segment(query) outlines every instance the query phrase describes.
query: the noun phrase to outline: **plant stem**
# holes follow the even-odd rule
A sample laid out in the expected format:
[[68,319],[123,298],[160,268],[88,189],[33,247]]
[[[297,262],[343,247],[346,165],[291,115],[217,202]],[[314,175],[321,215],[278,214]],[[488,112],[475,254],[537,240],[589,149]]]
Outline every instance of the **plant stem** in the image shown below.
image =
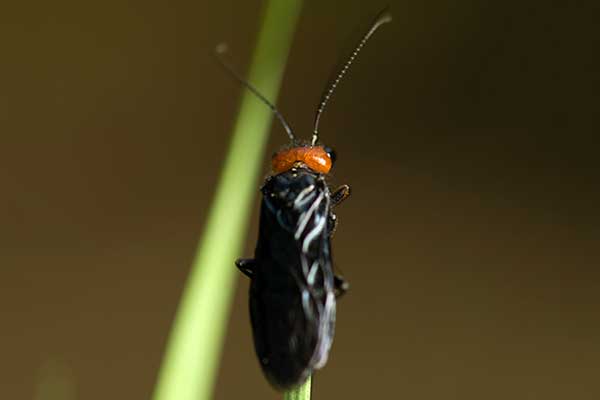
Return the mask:
[[[211,398],[212,389],[216,375],[231,299],[235,285],[236,270],[233,263],[240,253],[249,217],[257,191],[256,181],[263,161],[264,151],[272,118],[272,112],[247,91],[243,97],[229,150],[207,221],[173,325],[153,396],[153,400],[202,400]],[[265,3],[262,22],[249,74],[249,80],[268,98],[274,101],[280,85],[285,63],[301,7],[301,0],[271,1]]]
[[284,393],[284,400],[310,400],[311,396],[311,376],[304,383],[296,388],[290,390]]

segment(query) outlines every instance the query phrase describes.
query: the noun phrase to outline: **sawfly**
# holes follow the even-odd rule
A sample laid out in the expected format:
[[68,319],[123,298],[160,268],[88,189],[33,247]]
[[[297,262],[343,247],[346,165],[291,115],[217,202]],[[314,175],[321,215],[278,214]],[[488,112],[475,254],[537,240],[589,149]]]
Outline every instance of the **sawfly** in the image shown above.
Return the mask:
[[342,277],[335,274],[332,263],[331,238],[337,224],[335,208],[350,195],[350,188],[347,184],[331,192],[325,179],[336,161],[335,151],[319,143],[318,129],[320,118],[334,91],[361,49],[378,28],[392,19],[385,9],[377,17],[323,93],[316,112],[312,137],[309,142],[300,141],[276,107],[251,84],[241,77],[219,56],[219,61],[235,78],[270,108],[289,136],[290,144],[272,157],[272,173],[261,188],[262,195],[259,232],[254,258],[237,260],[235,264],[239,270],[251,279],[249,304],[255,349],[261,367],[268,381],[277,389],[284,390],[302,384],[313,372],[325,365],[333,341],[336,315],[336,299],[347,290],[348,285]]

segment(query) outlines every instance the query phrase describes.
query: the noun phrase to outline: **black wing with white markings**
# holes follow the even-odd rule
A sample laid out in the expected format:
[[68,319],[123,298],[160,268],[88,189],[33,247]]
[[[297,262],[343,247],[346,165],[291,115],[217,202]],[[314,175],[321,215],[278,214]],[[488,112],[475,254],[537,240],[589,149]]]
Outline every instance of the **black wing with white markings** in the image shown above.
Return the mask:
[[260,228],[253,269],[250,296],[250,308],[256,351],[262,367],[269,381],[278,388],[285,388],[293,386],[305,380],[312,372],[325,364],[334,334],[335,310],[334,277],[332,269],[329,233],[332,228],[330,214],[330,193],[323,177],[307,169],[296,168],[269,178],[262,189],[263,199],[261,207]]

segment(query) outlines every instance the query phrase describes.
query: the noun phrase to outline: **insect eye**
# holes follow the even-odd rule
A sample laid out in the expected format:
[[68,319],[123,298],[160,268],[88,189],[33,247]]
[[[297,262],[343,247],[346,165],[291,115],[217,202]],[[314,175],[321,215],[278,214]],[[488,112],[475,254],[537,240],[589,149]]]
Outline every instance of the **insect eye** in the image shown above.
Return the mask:
[[327,154],[331,160],[333,166],[337,158],[337,155],[335,151],[330,147],[325,146],[324,149]]

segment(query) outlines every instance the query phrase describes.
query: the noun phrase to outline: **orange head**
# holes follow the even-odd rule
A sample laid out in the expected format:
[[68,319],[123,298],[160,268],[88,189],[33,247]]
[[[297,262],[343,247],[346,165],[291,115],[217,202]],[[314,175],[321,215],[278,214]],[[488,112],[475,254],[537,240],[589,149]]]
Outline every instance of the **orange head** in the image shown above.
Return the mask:
[[302,163],[315,172],[322,174],[326,174],[330,171],[335,160],[335,154],[332,149],[321,146],[298,146],[285,149],[275,153],[272,159],[272,168],[275,173],[279,173],[287,171],[293,167],[297,163]]

